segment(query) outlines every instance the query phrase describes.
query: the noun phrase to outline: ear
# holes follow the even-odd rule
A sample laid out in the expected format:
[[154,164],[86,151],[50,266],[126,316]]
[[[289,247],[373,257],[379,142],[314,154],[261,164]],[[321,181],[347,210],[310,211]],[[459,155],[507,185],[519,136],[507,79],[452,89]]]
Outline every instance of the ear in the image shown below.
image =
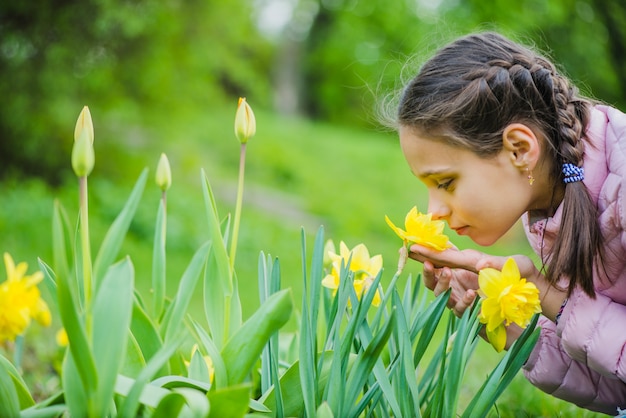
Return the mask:
[[538,161],[540,154],[540,143],[538,138],[535,134],[533,130],[526,125],[519,123],[512,123],[505,128],[503,132],[503,149],[508,152],[512,162],[518,169],[524,169],[533,170]]

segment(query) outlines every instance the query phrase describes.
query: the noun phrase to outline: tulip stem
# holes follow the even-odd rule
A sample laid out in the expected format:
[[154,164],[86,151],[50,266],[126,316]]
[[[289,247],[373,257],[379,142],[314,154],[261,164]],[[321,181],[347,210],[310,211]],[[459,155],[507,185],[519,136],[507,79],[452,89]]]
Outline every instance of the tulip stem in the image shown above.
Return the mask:
[[240,158],[239,173],[237,194],[233,230],[230,251],[230,263],[231,271],[234,271],[235,260],[239,230],[244,184],[246,142],[241,144]]
[[89,305],[92,297],[92,269],[90,243],[89,232],[88,207],[88,193],[87,176],[81,176],[79,179],[79,190],[80,222],[81,226],[80,230],[81,236],[83,280],[83,286],[85,309],[89,309]]

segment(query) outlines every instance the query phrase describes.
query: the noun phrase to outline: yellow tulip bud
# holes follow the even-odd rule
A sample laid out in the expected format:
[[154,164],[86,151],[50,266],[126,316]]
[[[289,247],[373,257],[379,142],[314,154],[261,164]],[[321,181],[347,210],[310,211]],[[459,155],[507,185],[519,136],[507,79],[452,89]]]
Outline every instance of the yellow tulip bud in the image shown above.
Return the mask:
[[74,138],[75,141],[78,141],[81,133],[84,129],[87,133],[87,137],[92,144],[94,140],[94,130],[91,115],[88,106],[84,106],[79,116],[75,127]]
[[239,98],[238,106],[235,119],[235,134],[239,141],[243,144],[247,143],[248,139],[255,135],[256,129],[256,123],[254,114],[251,107],[250,107],[245,98]]
[[323,266],[326,268],[330,268],[332,265],[332,259],[330,253],[335,254],[336,254],[336,248],[332,239],[328,239],[325,244],[324,246],[323,253]]
[[72,167],[75,173],[79,177],[85,177],[89,175],[93,169],[95,162],[95,158],[93,144],[88,136],[89,134],[88,129],[83,129],[80,133],[78,138],[74,143],[71,158]]
[[159,160],[156,171],[155,178],[156,183],[162,191],[166,191],[170,188],[172,181],[171,170],[170,166],[169,161],[165,153],[162,153]]

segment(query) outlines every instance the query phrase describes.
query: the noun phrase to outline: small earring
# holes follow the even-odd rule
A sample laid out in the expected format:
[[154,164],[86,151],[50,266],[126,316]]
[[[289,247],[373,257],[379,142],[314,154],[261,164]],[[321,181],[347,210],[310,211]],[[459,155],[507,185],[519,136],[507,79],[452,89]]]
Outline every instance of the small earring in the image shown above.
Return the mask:
[[527,178],[529,182],[529,186],[530,185],[532,186],[535,180],[532,174],[532,171],[527,168],[526,167],[526,171],[528,172]]

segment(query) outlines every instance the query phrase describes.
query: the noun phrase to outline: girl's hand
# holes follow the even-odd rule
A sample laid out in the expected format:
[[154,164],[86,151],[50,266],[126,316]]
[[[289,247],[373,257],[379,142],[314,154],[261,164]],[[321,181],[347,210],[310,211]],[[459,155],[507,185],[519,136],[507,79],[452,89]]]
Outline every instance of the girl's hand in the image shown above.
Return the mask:
[[424,263],[423,278],[425,286],[433,291],[436,297],[451,288],[451,293],[447,305],[458,317],[462,316],[466,309],[472,305],[477,295],[478,279],[476,264],[484,254],[474,250],[467,250],[459,251],[456,247],[442,251],[437,251],[418,245],[411,245],[409,257]]
[[474,272],[458,268],[454,269],[447,267],[436,268],[431,261],[424,261],[423,276],[423,281],[426,287],[434,292],[435,297],[451,288],[451,291],[447,306],[452,309],[456,316],[461,317],[467,308],[472,305],[477,295],[476,290],[478,287],[478,275]]

